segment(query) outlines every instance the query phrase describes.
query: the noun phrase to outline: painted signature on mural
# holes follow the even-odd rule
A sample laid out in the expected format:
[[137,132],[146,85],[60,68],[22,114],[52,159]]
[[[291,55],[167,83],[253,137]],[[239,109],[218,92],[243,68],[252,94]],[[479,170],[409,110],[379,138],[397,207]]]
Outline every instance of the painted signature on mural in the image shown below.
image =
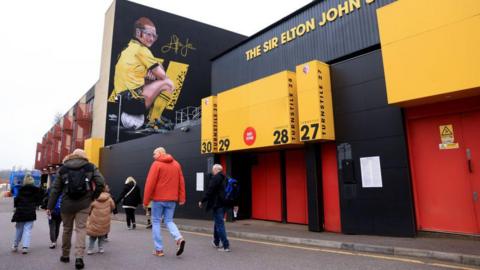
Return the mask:
[[186,57],[190,49],[191,50],[196,50],[196,48],[194,48],[192,43],[189,43],[189,39],[187,38],[185,42],[186,43],[182,43],[177,35],[172,35],[170,39],[170,42],[160,48],[162,53],[167,53],[171,51],[175,52],[175,54],[181,53],[180,54],[184,57]]

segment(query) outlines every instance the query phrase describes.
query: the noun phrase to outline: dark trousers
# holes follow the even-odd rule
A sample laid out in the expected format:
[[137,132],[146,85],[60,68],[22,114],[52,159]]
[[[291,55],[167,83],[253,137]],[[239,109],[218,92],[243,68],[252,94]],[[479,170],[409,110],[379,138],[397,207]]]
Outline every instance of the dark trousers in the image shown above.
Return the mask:
[[214,242],[217,247],[221,241],[223,245],[224,250],[229,248],[229,242],[227,238],[227,235],[225,227],[224,220],[225,209],[223,208],[215,208],[217,209],[213,209],[214,227]]
[[50,239],[52,243],[55,243],[57,240],[58,239],[61,222],[62,222],[61,215],[52,214],[50,219],[49,220],[49,225]]
[[124,208],[126,215],[127,226],[130,227],[131,223],[133,227],[136,227],[135,216],[135,209],[131,208]]

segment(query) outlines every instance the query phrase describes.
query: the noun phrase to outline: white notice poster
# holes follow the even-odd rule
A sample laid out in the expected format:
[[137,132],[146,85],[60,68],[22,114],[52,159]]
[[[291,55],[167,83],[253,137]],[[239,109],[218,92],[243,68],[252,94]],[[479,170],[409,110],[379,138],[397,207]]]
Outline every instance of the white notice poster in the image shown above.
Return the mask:
[[375,156],[373,157],[366,157],[360,158],[362,185],[363,188],[369,188],[382,187],[382,181],[380,161],[380,156]]
[[204,173],[202,172],[197,172],[196,175],[196,190],[199,191],[204,191]]

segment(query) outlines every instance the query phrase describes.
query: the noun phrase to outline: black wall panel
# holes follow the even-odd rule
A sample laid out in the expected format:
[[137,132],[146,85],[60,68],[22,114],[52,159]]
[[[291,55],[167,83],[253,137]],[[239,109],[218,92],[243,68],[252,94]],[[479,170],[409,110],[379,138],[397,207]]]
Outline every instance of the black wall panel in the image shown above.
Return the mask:
[[210,219],[210,215],[207,215],[204,210],[198,208],[198,201],[203,197],[203,192],[196,190],[196,172],[204,172],[205,176],[205,187],[208,183],[208,166],[207,162],[208,156],[200,155],[200,126],[194,126],[187,132],[176,130],[166,134],[158,134],[105,147],[101,151],[100,169],[111,189],[113,196],[118,196],[122,191],[125,180],[128,176],[133,176],[141,189],[143,198],[143,192],[148,171],[153,160],[153,150],[157,147],[162,146],[181,164],[184,174],[186,190],[186,205],[177,208],[175,217],[191,218]]
[[[413,236],[415,232],[413,205],[404,128],[401,109],[387,104],[384,76],[380,49],[370,53],[334,64],[331,67],[336,139],[339,159],[339,178],[342,233],[405,236]],[[360,157],[380,156],[382,178],[383,188],[362,188]],[[350,158],[353,162],[353,179],[350,175],[352,171],[345,171],[341,162]],[[343,149],[346,144],[351,151],[346,155]]]
[[[326,1],[316,1],[308,8],[303,9],[279,22],[268,29],[262,31],[215,59],[212,65],[212,93],[215,94],[284,70],[294,70],[297,65],[316,59],[327,62],[346,56],[379,44],[379,37],[376,13],[376,9],[390,3],[395,0],[377,0],[367,5],[365,0],[360,0],[361,7],[326,24],[322,27],[318,25],[322,18],[322,14],[330,9],[344,4],[346,0],[330,0]],[[312,18],[316,19],[316,29],[293,40],[250,60],[246,60],[245,52],[267,41],[273,37],[281,37],[282,33]],[[362,77],[362,73],[356,75]]]

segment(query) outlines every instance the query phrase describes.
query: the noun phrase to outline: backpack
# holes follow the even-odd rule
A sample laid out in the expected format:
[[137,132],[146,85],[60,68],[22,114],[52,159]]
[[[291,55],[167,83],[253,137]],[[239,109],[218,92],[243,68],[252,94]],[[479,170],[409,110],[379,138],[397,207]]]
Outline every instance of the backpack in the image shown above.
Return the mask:
[[229,206],[233,206],[233,205],[238,198],[240,189],[238,181],[236,179],[229,177],[225,178],[227,179],[225,187],[225,193],[224,200],[225,204]]
[[74,200],[77,200],[81,198],[90,191],[92,190],[91,178],[89,180],[87,173],[92,173],[93,175],[94,168],[92,164],[89,163],[77,169],[69,168],[62,166],[58,174],[62,176],[63,182],[64,190],[68,197]]

